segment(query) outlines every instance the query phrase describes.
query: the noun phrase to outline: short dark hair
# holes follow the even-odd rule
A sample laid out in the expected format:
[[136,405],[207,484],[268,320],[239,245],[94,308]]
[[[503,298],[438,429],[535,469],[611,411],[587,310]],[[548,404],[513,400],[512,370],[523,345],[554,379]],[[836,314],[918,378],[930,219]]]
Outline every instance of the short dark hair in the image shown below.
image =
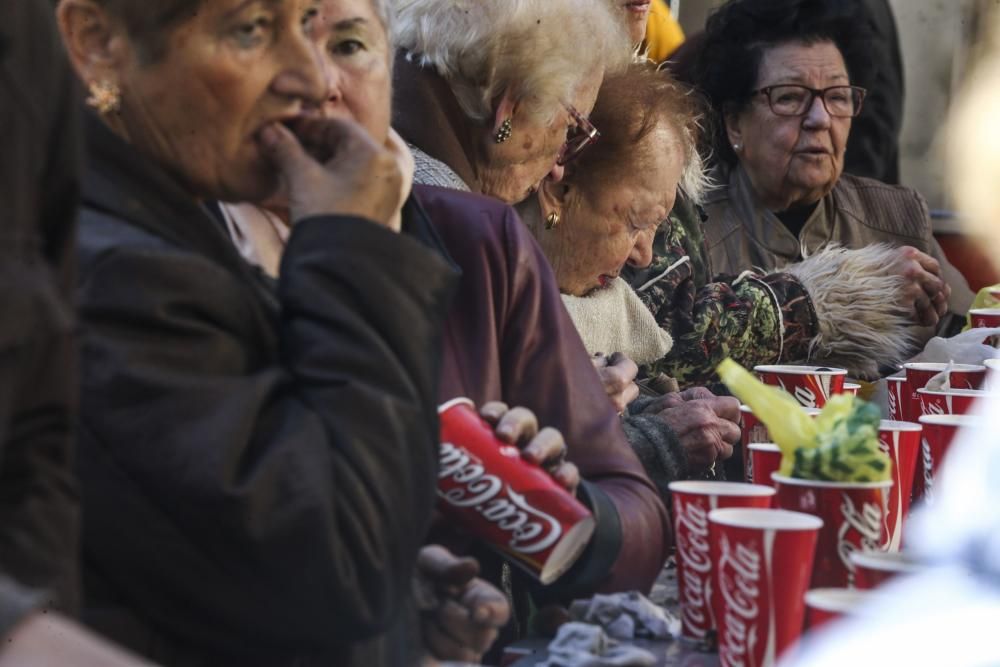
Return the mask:
[[714,154],[734,165],[737,159],[728,142],[724,120],[727,113],[738,113],[746,107],[757,80],[764,51],[772,47],[789,43],[815,44],[830,41],[837,47],[844,58],[848,73],[855,85],[866,86],[864,62],[869,58],[871,34],[863,17],[858,0],[729,0],[709,17],[693,73],[695,85],[706,95],[713,109]]
[[151,62],[158,60],[163,56],[168,38],[172,29],[196,15],[204,0],[96,0],[109,12],[112,17],[122,22],[128,32],[130,37],[137,46],[144,61]]

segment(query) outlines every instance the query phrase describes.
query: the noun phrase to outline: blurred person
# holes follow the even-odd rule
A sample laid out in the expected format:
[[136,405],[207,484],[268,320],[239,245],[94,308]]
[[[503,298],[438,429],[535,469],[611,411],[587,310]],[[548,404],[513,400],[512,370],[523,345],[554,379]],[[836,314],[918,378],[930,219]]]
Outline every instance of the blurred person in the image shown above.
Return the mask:
[[[862,660],[873,665],[886,662],[922,666],[984,667],[1000,664],[1000,647],[992,635],[1000,614],[1000,503],[997,496],[1000,482],[1000,434],[995,423],[1000,401],[993,396],[975,407],[980,423],[961,432],[951,446],[934,483],[934,504],[914,513],[907,527],[907,546],[912,556],[925,564],[923,572],[893,581],[877,590],[856,616],[824,628],[825,632],[807,636],[799,649],[782,663],[786,667],[827,667]],[[978,235],[995,266],[1000,266],[1000,212],[995,187],[1000,175],[1000,136],[995,127],[994,111],[1000,100],[1000,23],[994,15],[989,45],[956,99],[946,129],[946,155],[950,188],[970,232]]]
[[[435,504],[438,453],[437,404],[445,320],[458,275],[425,220],[405,217],[404,149],[395,141],[377,142],[351,120],[310,118],[304,111],[323,102],[328,84],[314,41],[323,24],[317,1],[165,0],[62,0],[57,14],[71,60],[90,93],[78,277],[82,348],[82,392],[79,470],[86,510],[83,522],[85,620],[134,650],[170,665],[411,665],[415,656],[413,574],[435,578],[419,560]],[[277,281],[269,281],[242,260],[211,200],[262,201],[280,191],[293,193],[289,215],[294,222]],[[360,22],[347,27],[359,33],[371,28]],[[311,148],[305,154],[289,127]]]
[[[670,535],[667,514],[637,459],[629,449],[615,415],[563,308],[545,259],[511,208],[496,200],[467,192],[415,185],[404,218],[424,216],[442,240],[446,252],[463,273],[446,327],[444,364],[440,395],[441,402],[460,396],[471,398],[491,421],[512,431],[500,437],[526,443],[524,454],[540,464],[556,458],[551,475],[594,511],[598,527],[583,556],[560,580],[545,588],[532,585],[525,575],[479,545],[473,549],[483,566],[483,577],[505,587],[515,604],[512,634],[526,630],[531,593],[535,601],[564,600],[598,591],[648,589],[665,561]],[[324,103],[315,111],[324,117],[355,120],[378,142],[390,140],[389,118],[391,49],[386,35],[381,30],[347,30],[339,26],[355,24],[347,10],[358,11],[357,1],[325,1],[320,6],[328,15],[329,34],[320,38],[328,87]],[[290,221],[288,213],[300,195],[295,189],[261,207],[250,204],[222,205],[230,232],[245,258],[272,276],[277,274]],[[434,531],[434,539],[470,548],[443,524]],[[303,159],[288,136],[289,162]],[[558,466],[560,456],[569,462]]]
[[4,316],[0,337],[3,361],[0,365],[0,640],[0,667],[26,667],[49,665],[118,667],[145,664],[77,626],[65,614],[76,614],[79,601],[79,493],[73,474],[73,425],[77,400],[72,301],[76,209],[79,197],[79,140],[76,87],[52,20],[50,5],[42,0],[28,0],[0,4],[0,118],[6,134],[0,162],[0,200],[3,204],[0,285]]
[[414,150],[417,182],[486,194],[512,204],[527,198],[545,178],[560,179],[565,165],[597,137],[587,117],[604,74],[624,66],[630,58],[627,36],[605,0],[524,0],[516,3],[439,0],[397,0],[393,42],[399,50],[394,70],[394,126]]
[[[710,100],[717,126],[713,149],[720,162],[718,176],[721,187],[707,196],[705,237],[715,270],[736,274],[754,267],[770,271],[811,256],[825,272],[842,274],[841,292],[868,291],[867,281],[892,274],[906,287],[906,299],[878,304],[878,312],[861,313],[857,304],[829,313],[826,320],[849,338],[858,333],[854,323],[882,315],[897,325],[910,320],[926,328],[916,333],[921,344],[933,333],[933,327],[948,328],[956,319],[945,315],[965,312],[973,297],[963,277],[948,263],[932,234],[926,203],[914,190],[844,174],[844,155],[853,119],[860,111],[867,91],[852,84],[852,76],[865,64],[854,6],[811,0],[731,0],[710,16],[696,69],[696,83]],[[850,249],[868,248],[872,256],[849,272],[839,269],[834,243]],[[880,362],[893,362],[913,351],[883,339],[871,357]]]
[[676,17],[672,15],[666,0],[650,0],[648,16],[642,34],[644,40],[639,50],[651,61],[655,63],[662,63],[672,56],[685,40],[685,35]]

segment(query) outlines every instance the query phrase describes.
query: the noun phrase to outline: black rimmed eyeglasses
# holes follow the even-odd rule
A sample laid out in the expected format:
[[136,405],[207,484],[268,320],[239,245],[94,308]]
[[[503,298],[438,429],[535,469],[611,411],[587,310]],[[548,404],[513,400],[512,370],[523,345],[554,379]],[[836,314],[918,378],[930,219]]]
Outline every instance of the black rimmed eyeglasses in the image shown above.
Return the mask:
[[557,165],[562,166],[575,159],[590,145],[600,137],[600,133],[589,120],[589,119],[570,105],[564,105],[568,112],[574,121],[575,125],[567,130],[567,138],[560,151],[557,161]]
[[795,84],[784,84],[765,87],[752,91],[751,95],[765,95],[772,112],[780,116],[803,116],[812,106],[816,97],[820,97],[827,112],[834,117],[856,117],[861,111],[867,90],[857,86],[833,86],[822,89],[815,89]]

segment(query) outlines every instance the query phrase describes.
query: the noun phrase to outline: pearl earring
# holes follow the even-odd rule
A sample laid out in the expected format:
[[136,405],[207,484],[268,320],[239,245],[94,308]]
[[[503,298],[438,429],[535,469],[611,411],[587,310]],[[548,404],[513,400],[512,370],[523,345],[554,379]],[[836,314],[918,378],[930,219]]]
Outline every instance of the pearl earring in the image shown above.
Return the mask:
[[89,96],[86,100],[86,104],[99,112],[100,114],[105,115],[119,111],[121,103],[121,89],[114,83],[106,80],[90,82],[89,87]]
[[735,152],[739,152],[742,148],[742,145],[739,143],[734,143],[733,142],[732,147]]
[[510,118],[506,118],[501,124],[495,135],[494,139],[495,143],[500,144],[506,142],[510,137],[512,133],[512,122]]

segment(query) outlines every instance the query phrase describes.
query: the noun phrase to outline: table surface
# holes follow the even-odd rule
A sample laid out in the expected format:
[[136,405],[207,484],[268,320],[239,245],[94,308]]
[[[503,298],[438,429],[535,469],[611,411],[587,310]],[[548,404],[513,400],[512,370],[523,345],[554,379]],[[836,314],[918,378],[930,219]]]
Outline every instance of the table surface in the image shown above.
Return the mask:
[[[658,641],[639,639],[635,639],[622,642],[648,650],[657,658],[656,667],[718,667],[720,663],[717,653],[707,653],[696,649],[683,641]],[[649,596],[651,600],[675,616],[679,616],[679,608],[676,571],[673,556],[666,564]],[[509,648],[531,653],[513,663],[513,667],[531,667],[544,661],[548,656],[546,648],[551,639],[529,639],[516,642]]]

